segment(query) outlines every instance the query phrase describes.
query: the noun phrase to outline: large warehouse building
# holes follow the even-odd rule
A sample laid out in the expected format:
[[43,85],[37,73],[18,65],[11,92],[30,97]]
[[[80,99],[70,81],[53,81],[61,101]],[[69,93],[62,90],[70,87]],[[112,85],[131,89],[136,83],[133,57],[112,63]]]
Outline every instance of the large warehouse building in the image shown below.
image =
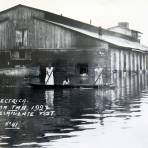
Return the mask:
[[112,81],[113,75],[118,73],[122,75],[122,73],[126,73],[130,74],[134,72],[134,73],[145,72],[148,70],[148,56],[147,54],[148,48],[140,43],[139,37],[141,33],[135,30],[130,30],[128,22],[120,22],[117,26],[107,29],[103,29],[102,27],[98,27],[55,14],[45,11],[37,9],[22,5],[18,5],[16,6],[0,12],[0,61],[1,59],[0,66],[5,67],[17,65],[24,65],[28,66],[35,65],[51,65],[56,67],[55,75],[56,83],[61,83],[66,75],[68,75],[72,83],[87,83],[91,84],[95,82],[95,68],[102,68],[102,73],[103,83],[107,83]]

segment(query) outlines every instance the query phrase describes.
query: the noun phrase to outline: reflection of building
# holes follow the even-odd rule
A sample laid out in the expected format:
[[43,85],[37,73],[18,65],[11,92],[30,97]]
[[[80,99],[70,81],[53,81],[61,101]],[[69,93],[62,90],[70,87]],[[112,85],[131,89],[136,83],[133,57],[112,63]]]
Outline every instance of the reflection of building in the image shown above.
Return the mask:
[[[139,36],[140,32],[133,30],[129,29],[128,23],[119,23],[118,27],[113,27],[108,29],[104,29],[100,27],[97,27],[68,18],[58,15],[37,9],[26,6],[20,5],[11,8],[4,11],[0,12],[0,47],[1,51],[0,55],[0,59],[3,59],[3,66],[7,66],[8,63],[12,64],[37,64],[46,63],[51,64],[55,67],[58,67],[56,73],[56,78],[57,82],[61,83],[65,77],[65,74],[69,76],[72,83],[94,83],[94,71],[95,67],[99,64],[100,68],[103,68],[103,82],[108,82],[112,73],[115,73],[119,71],[123,72],[140,71],[145,71],[147,67],[146,66],[147,56],[145,55],[146,47],[140,44]],[[60,77],[58,81],[58,76]]]

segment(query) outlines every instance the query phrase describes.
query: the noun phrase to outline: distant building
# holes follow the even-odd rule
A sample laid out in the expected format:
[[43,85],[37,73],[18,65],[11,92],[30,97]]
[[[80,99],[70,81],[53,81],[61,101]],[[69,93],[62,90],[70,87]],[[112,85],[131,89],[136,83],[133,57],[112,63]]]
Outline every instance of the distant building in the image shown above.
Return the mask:
[[110,82],[113,74],[118,72],[122,74],[124,72],[128,73],[141,71],[145,72],[148,68],[147,64],[148,62],[147,52],[148,48],[140,44],[139,36],[141,33],[137,31],[129,29],[129,24],[125,22],[121,22],[118,26],[107,29],[103,29],[102,27],[98,27],[55,14],[45,11],[37,9],[22,5],[18,5],[16,6],[0,12],[0,58],[3,62],[0,66],[2,67],[11,66],[19,64],[26,65],[38,65],[43,64],[47,66],[49,64],[57,68],[54,73],[56,83],[61,83],[67,75],[70,79],[70,83],[95,83],[94,77],[95,74],[94,69],[97,67],[103,69],[102,73],[103,79],[103,83]]

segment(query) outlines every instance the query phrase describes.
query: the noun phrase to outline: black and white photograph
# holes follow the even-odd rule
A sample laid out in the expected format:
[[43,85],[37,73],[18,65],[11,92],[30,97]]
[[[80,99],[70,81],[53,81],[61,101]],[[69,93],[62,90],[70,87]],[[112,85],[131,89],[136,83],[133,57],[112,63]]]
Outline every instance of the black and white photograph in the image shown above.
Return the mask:
[[0,148],[147,148],[148,146],[148,81],[148,22],[147,18],[148,12],[148,0],[8,0],[2,1],[0,1]]

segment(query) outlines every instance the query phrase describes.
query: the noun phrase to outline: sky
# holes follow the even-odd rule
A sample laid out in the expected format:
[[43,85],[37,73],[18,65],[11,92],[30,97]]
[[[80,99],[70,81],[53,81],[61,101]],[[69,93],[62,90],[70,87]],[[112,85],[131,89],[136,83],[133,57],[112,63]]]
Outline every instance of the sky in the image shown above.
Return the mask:
[[148,22],[147,18],[148,10],[148,0],[1,0],[0,5],[0,11],[7,9],[18,4],[22,4],[44,10],[68,17],[74,19],[87,23],[89,23],[91,18],[92,24],[93,25],[97,26],[101,26],[104,28],[110,28],[108,27],[116,26],[118,22],[129,22],[130,24],[130,28],[142,32],[143,34],[141,38],[141,43],[147,45],[148,47]]

